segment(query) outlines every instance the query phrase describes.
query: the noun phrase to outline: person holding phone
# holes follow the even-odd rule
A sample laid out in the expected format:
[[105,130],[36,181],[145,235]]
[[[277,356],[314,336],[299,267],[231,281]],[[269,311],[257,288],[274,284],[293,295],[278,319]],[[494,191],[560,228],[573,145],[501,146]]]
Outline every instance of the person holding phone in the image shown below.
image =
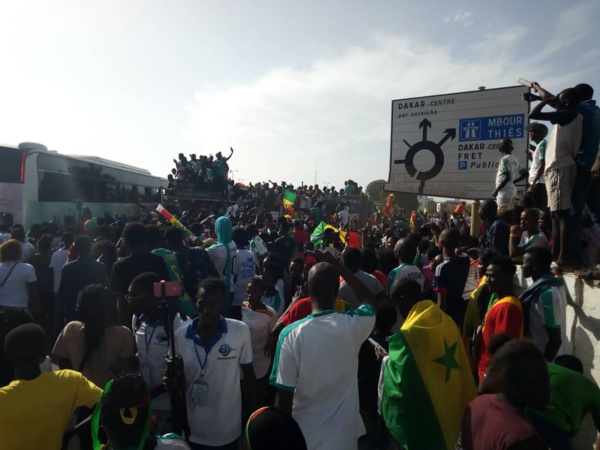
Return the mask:
[[[146,384],[152,389],[162,385],[162,379],[166,366],[165,357],[169,349],[169,336],[165,326],[165,317],[160,308],[161,286],[160,279],[155,273],[145,272],[134,278],[130,285],[125,299],[129,304],[134,313],[132,324],[141,372]],[[152,399],[152,410],[156,420],[156,430],[160,435],[172,431],[171,418],[171,405],[169,395],[164,394]],[[174,319],[173,326],[175,330],[191,321],[184,321],[179,314]],[[167,286],[174,283],[180,287],[178,291],[172,292],[173,296],[181,295],[181,284],[177,282],[167,282]],[[171,296],[166,292],[167,297]]]

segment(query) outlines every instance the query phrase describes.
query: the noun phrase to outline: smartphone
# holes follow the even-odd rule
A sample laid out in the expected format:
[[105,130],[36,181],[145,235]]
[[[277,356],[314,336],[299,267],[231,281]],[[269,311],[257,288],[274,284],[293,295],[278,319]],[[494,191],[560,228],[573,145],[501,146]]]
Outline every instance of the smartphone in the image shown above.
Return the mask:
[[[175,297],[180,297],[182,294],[182,283],[178,281],[163,281],[159,282],[155,282],[153,286],[154,288],[154,298],[162,298],[163,296],[168,298]],[[164,290],[162,289],[164,285]]]
[[368,341],[376,348],[382,353],[387,356],[389,353],[376,341],[372,338],[368,338]]

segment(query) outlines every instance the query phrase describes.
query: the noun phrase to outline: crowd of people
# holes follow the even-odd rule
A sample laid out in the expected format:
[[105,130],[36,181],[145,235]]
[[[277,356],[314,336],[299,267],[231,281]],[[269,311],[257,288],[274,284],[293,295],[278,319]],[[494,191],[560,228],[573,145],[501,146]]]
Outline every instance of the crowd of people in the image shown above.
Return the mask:
[[[37,224],[28,229],[0,222],[0,449],[58,449],[77,444],[82,449],[185,449],[432,450],[569,449],[588,411],[600,431],[600,388],[583,374],[584,363],[570,353],[566,308],[577,308],[562,277],[572,252],[589,269],[598,265],[599,241],[595,205],[596,174],[600,116],[583,84],[555,98],[534,83],[543,103],[558,107],[555,117],[540,116],[541,107],[534,108],[531,118],[550,119],[556,128],[546,143],[547,127],[531,124],[532,158],[528,192],[521,207],[514,202],[519,173],[509,140],[503,140],[495,195],[481,204],[478,218],[469,216],[464,202],[441,214],[397,209],[390,194],[384,207],[359,221],[348,214],[343,197],[363,193],[351,179],[341,189],[269,183],[234,188],[238,208],[211,212],[199,207],[177,212],[176,227],[161,214],[149,213],[133,219],[103,217],[60,230],[52,224]],[[218,153],[216,158],[179,155],[171,188],[229,190],[227,159]],[[513,280],[518,267],[530,283],[524,292],[516,292]],[[482,219],[478,237],[472,234],[475,219]],[[575,149],[576,134],[584,135]],[[578,275],[595,277],[594,270]]]
[[[119,228],[102,225],[79,234],[67,228],[58,239],[42,227],[26,232],[16,225],[0,248],[0,303],[2,351],[0,410],[9,412],[17,403],[28,423],[41,421],[46,411],[32,406],[42,398],[47,405],[63,405],[46,427],[24,431],[15,415],[1,421],[0,444],[5,448],[42,448],[41,442],[60,442],[72,414],[78,423],[92,417],[91,426],[79,426],[80,448],[90,448],[97,439],[112,449],[141,442],[149,448],[235,449],[251,436],[263,443],[253,448],[355,449],[429,448],[496,448],[494,442],[527,443],[524,448],[565,448],[589,410],[600,424],[600,389],[573,368],[566,337],[566,307],[572,301],[562,278],[551,271],[552,256],[534,208],[521,213],[522,232],[511,227],[501,249],[494,220],[481,241],[468,235],[467,221],[461,212],[434,218],[419,216],[405,223],[400,216],[376,218],[365,228],[334,223],[319,231],[312,220],[281,220],[245,224],[225,216],[210,219],[197,228],[199,238],[186,239],[182,228],[157,224],[152,215]],[[182,281],[182,293],[176,293],[180,314],[167,318],[163,297],[155,291],[161,280]],[[531,287],[518,297],[512,289],[517,261],[525,277],[532,278]],[[255,421],[258,409],[262,432],[243,433],[242,423]],[[556,371],[560,387],[549,400],[548,371]],[[488,429],[481,421],[487,417],[508,424]],[[493,200],[483,204],[482,215],[497,208]],[[587,394],[573,404],[578,388]],[[168,359],[180,357],[182,368]],[[183,403],[171,400],[180,391]],[[186,441],[168,434],[176,430]]]
[[[547,125],[536,122],[530,123],[529,132],[532,143],[527,155],[531,162],[529,171],[519,169],[517,160],[512,154],[513,148],[511,139],[505,139],[498,145],[502,157],[499,165],[494,196],[498,203],[498,214],[510,218],[517,192],[515,183],[527,177],[528,187],[522,206],[544,210],[551,221],[551,236],[550,243],[553,259],[558,266],[569,269],[579,269],[584,265],[583,254],[590,251],[582,246],[583,223],[593,223],[593,230],[600,226],[600,154],[598,150],[600,139],[600,110],[593,99],[593,87],[584,83],[565,89],[555,96],[534,82],[530,86],[537,94],[525,94],[525,100],[538,102],[529,115],[529,119],[547,121],[554,125],[550,134]],[[551,107],[553,111],[544,111],[545,106]],[[586,236],[598,241],[598,236]],[[584,245],[590,240],[584,239]]]

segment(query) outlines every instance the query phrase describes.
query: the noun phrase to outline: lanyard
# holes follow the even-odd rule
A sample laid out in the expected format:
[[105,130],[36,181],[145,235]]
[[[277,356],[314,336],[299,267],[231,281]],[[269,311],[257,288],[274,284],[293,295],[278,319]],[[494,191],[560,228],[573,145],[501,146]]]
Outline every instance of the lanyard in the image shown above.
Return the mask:
[[202,379],[204,375],[208,357],[210,349],[207,351],[205,349],[205,355],[204,362],[202,362],[198,352],[197,349],[197,345],[194,341],[194,348],[197,359],[201,368],[201,373],[200,375]]
[[146,355],[148,354],[150,345],[152,341],[155,332],[158,325],[154,325],[151,333],[149,338],[148,340],[148,335],[147,331],[149,326],[148,322],[145,329],[144,330],[144,339],[146,347]]

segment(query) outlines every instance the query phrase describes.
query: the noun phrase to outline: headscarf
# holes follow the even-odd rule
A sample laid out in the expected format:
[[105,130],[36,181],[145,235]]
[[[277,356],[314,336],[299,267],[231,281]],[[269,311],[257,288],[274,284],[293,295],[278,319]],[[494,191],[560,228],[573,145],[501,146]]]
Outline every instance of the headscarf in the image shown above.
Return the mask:
[[229,245],[232,241],[232,222],[228,217],[222,216],[217,219],[215,223],[215,231],[217,238],[217,243],[206,250],[209,251],[213,250],[220,246],[224,246],[226,251],[225,276],[225,280],[227,296],[225,308],[223,314],[228,317],[231,304],[231,300],[229,294],[231,290],[232,280],[232,257],[231,250]]

